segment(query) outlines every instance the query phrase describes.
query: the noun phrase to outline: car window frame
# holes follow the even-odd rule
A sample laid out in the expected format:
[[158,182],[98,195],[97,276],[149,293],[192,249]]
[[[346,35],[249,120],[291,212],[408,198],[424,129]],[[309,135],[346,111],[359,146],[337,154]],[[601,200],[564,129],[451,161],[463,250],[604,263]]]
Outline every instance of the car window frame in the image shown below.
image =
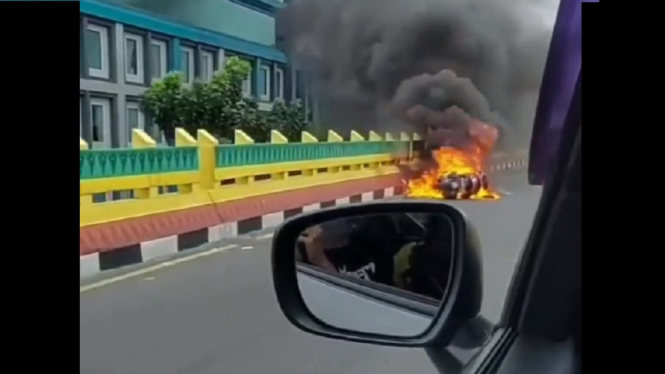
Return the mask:
[[[570,266],[579,260],[574,253],[569,253],[572,248],[563,248],[566,252],[546,239],[551,239],[556,235],[565,236],[571,228],[564,226],[567,219],[560,214],[571,214],[567,204],[576,203],[570,199],[581,198],[578,184],[580,178],[577,174],[581,172],[581,73],[576,80],[574,93],[564,126],[561,140],[550,178],[546,181],[532,227],[526,240],[521,258],[516,267],[504,307],[503,314],[498,326],[505,327],[518,328],[525,319],[529,318],[531,313],[549,314],[558,307],[558,297],[539,299],[539,305],[533,305],[531,296],[534,291],[546,292],[551,296],[557,296],[562,290],[556,286],[560,282],[568,282]],[[543,318],[541,323],[530,326],[532,332],[537,334],[565,327],[554,325],[553,321]],[[558,258],[557,263],[547,263],[544,259]],[[566,265],[566,269],[558,269],[559,264]],[[569,258],[561,259],[561,255],[569,255]],[[581,241],[578,242],[573,244],[581,245]],[[580,255],[582,248],[578,248]],[[549,278],[553,276],[558,279]]]

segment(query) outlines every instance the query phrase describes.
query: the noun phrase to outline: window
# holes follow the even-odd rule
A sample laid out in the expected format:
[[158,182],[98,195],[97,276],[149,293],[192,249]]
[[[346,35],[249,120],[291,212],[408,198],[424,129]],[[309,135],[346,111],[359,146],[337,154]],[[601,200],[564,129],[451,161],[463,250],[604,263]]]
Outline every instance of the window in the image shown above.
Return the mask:
[[140,104],[136,102],[127,102],[126,108],[127,124],[128,128],[131,129],[137,128],[145,131],[145,127],[144,116],[140,108]]
[[157,80],[163,78],[167,73],[167,44],[165,41],[155,40],[151,41],[150,59],[152,80]]
[[212,52],[206,51],[201,51],[201,78],[204,82],[208,82],[212,80],[214,72],[214,56]]
[[91,114],[92,136],[92,148],[111,148],[111,104],[109,99],[93,98],[91,101]]
[[109,78],[109,54],[108,29],[105,27],[92,24],[88,24],[86,32],[85,39],[86,58],[88,66],[88,72],[89,76],[99,78]]
[[284,71],[280,68],[275,68],[275,99],[284,99]]
[[132,34],[125,34],[124,38],[125,42],[125,77],[127,82],[142,83],[144,82],[144,65],[143,42],[143,36]]
[[186,84],[187,83],[192,83],[194,78],[194,49],[187,47],[181,47],[181,62],[182,70],[184,74]]
[[80,108],[79,112],[80,116],[80,139],[82,136],[82,126],[83,128],[82,121],[82,115],[83,117],[82,108],[82,104],[83,98],[81,95],[80,100]]
[[267,66],[261,66],[260,71],[261,78],[262,84],[260,88],[259,97],[261,100],[268,101],[270,100],[270,89],[271,85],[270,78],[270,68]]
[[252,91],[252,87],[251,89],[252,83],[252,73],[251,69],[244,81],[243,79],[242,88],[243,96],[247,98],[251,97]]

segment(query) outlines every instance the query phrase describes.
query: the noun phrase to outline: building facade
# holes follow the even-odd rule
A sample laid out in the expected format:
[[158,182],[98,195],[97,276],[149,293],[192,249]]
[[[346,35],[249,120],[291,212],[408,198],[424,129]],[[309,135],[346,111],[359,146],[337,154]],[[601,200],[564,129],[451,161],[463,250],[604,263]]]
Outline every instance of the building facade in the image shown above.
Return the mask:
[[[120,4],[93,0],[80,0],[80,136],[94,148],[109,148],[126,147],[130,144],[132,128],[141,128],[163,144],[165,140],[157,127],[141,110],[140,97],[153,81],[161,78],[171,71],[181,71],[189,82],[195,79],[210,80],[215,72],[223,68],[225,59],[231,56],[237,56],[249,62],[253,69],[242,87],[246,95],[258,101],[261,109],[269,110],[275,99],[289,100],[306,97],[299,74],[289,66],[285,55],[275,48],[274,33],[274,12],[277,6],[264,0],[217,0],[216,2],[243,8],[241,12],[216,12],[217,17],[228,17],[226,28],[227,33],[191,26],[168,17]],[[209,27],[215,26],[208,22],[200,22]],[[252,11],[258,15],[252,19]],[[244,28],[248,32],[243,39]],[[183,20],[188,20],[183,12]]]

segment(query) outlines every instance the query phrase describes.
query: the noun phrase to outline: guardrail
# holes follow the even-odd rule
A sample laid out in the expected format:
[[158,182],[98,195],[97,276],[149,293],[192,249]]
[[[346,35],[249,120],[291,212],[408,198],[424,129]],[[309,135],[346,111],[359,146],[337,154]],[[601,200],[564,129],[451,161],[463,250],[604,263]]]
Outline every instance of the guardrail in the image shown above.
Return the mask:
[[[202,129],[198,131],[195,138],[182,129],[176,129],[176,147],[157,148],[154,140],[142,130],[134,129],[132,133],[132,149],[89,150],[85,142],[80,139],[80,227],[123,220],[143,216],[286,191],[397,173],[395,159],[409,159],[412,152],[411,138],[419,139],[406,133],[380,135],[371,131],[367,139],[353,130],[349,142],[333,131],[329,131],[327,142],[320,142],[308,132],[302,132],[302,143],[290,143],[277,131],[272,131],[270,143],[254,144],[253,140],[241,131],[235,132],[235,144],[221,146],[215,138]],[[107,202],[93,202],[92,195],[131,190],[132,199]],[[163,193],[165,186],[177,186],[172,193]]]

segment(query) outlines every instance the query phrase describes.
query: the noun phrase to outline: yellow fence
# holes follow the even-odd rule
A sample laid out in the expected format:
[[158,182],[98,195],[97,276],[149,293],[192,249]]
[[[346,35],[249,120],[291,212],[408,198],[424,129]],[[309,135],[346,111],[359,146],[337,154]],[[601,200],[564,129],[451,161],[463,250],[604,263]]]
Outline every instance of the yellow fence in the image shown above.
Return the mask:
[[[393,174],[397,173],[393,155],[388,153],[353,157],[338,157],[326,159],[221,168],[216,167],[216,156],[217,140],[204,130],[198,130],[195,138],[182,129],[176,129],[176,147],[198,147],[198,170],[92,179],[81,179],[80,184],[80,227],[207,205],[280,192]],[[92,195],[102,193],[133,190],[133,199],[99,203],[93,203]],[[134,149],[155,148],[157,143],[142,130],[134,129],[132,133],[132,144]],[[367,141],[409,141],[409,136],[403,133],[396,137],[390,134],[383,136],[370,131]],[[253,140],[241,131],[235,131],[235,145],[252,144]],[[287,144],[286,137],[274,130],[271,135],[271,144]],[[318,142],[317,138],[306,132],[302,132],[302,143]],[[343,142],[342,137],[329,130],[327,142]],[[177,186],[177,193],[165,194],[158,191],[165,186]],[[365,141],[364,137],[354,131],[351,135],[351,141]],[[80,139],[80,150],[87,150],[87,144]]]

